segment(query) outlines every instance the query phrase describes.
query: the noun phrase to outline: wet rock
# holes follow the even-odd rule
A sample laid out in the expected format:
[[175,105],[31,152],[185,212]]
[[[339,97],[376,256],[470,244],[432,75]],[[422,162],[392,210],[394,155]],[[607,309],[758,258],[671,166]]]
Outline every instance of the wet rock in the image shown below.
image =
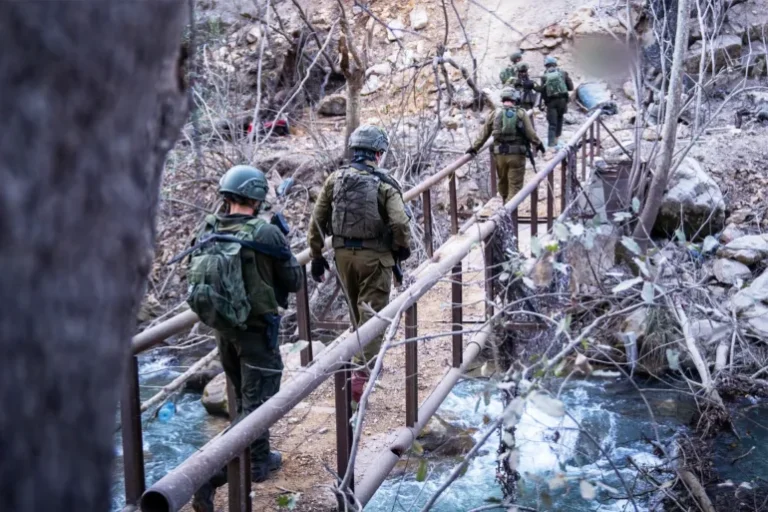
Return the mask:
[[347,97],[343,94],[334,94],[325,97],[319,102],[317,110],[318,114],[325,116],[344,116],[346,113]]
[[735,239],[719,249],[717,253],[719,257],[732,259],[748,265],[754,264],[762,260],[768,256],[768,235],[747,235]]
[[670,178],[654,228],[654,233],[660,236],[668,236],[673,233],[682,225],[687,236],[692,237],[695,233],[702,237],[718,232],[724,227],[725,213],[725,202],[719,186],[709,174],[705,172],[699,163],[694,158],[686,157]]
[[225,373],[220,373],[209,382],[205,387],[201,400],[202,404],[208,413],[215,416],[221,416],[228,417],[227,379]]
[[465,429],[447,421],[440,414],[435,414],[424,428],[419,434],[418,439],[425,451],[431,453],[443,456],[462,456],[469,452],[473,447],[476,442],[472,439],[472,429]]
[[751,271],[747,266],[740,262],[728,259],[719,259],[714,262],[713,269],[715,277],[719,282],[732,285],[736,284],[740,281],[745,281],[751,277]]
[[426,9],[422,7],[417,7],[411,11],[410,16],[410,22],[412,30],[421,30],[427,27],[429,19]]
[[187,391],[203,393],[206,386],[217,376],[223,372],[223,367],[217,360],[206,369],[196,372],[185,384],[184,389]]
[[398,19],[394,19],[387,23],[387,37],[390,42],[393,42],[402,37],[405,26],[402,21]]
[[[705,70],[711,71],[711,54],[715,55],[714,62],[715,72],[720,70],[727,66],[737,65],[740,61],[742,50],[742,39],[734,35],[723,35],[716,37],[712,45],[707,47]],[[685,69],[690,73],[698,73],[701,56],[702,41],[693,44],[690,48],[685,60]]]
[[766,270],[747,287],[739,291],[731,300],[731,309],[738,313],[745,310],[760,302],[768,300],[768,270]]
[[727,244],[734,240],[743,236],[746,234],[744,231],[734,224],[731,223],[727,225],[723,231],[720,236],[720,242],[723,244]]

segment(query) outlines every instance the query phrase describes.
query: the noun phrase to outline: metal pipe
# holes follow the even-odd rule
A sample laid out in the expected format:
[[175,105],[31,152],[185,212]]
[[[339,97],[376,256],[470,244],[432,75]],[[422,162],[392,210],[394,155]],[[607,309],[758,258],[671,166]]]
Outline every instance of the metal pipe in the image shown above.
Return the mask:
[[452,281],[451,290],[452,312],[452,366],[456,368],[460,367],[462,363],[463,341],[463,335],[461,331],[463,330],[463,306],[462,265],[460,261],[452,270],[451,281]]
[[417,422],[418,410],[418,343],[415,339],[418,335],[417,324],[418,326],[418,317],[417,304],[413,304],[406,312],[405,317],[405,340],[412,340],[405,345],[405,376],[406,426],[412,426]]
[[377,463],[370,465],[358,486],[355,493],[356,498],[364,505],[369,501],[400,459],[410,448],[413,442],[459,380],[483,349],[492,331],[489,323],[474,335],[463,354],[463,364],[458,368],[451,368],[419,408],[418,421],[413,427],[401,427],[396,433],[395,441],[376,455],[373,459]]
[[310,315],[309,304],[308,285],[306,273],[306,268],[302,268],[302,289],[296,294],[297,316],[299,338],[308,342],[307,348],[302,349],[300,355],[300,361],[302,366],[306,366],[310,364],[313,358]]
[[433,254],[433,236],[432,215],[431,194],[429,189],[424,191],[422,195],[423,220],[424,224],[424,242],[427,255],[431,258]]
[[133,337],[131,344],[131,350],[134,355],[145,351],[160,343],[169,337],[193,326],[199,319],[195,313],[191,310],[187,310],[139,333]]
[[[453,237],[436,251],[435,262],[426,267],[413,284],[354,332],[346,334],[339,342],[328,347],[316,360],[315,364],[297,371],[295,377],[276,394],[255,411],[244,418],[226,432],[212,440],[152,486],[142,497],[140,509],[144,512],[157,512],[178,511],[190,498],[194,492],[220,468],[240,453],[258,437],[313,391],[331,375],[345,365],[347,361],[387,328],[390,320],[415,303],[469,253],[474,246],[492,233],[502,218],[520,205],[525,198],[554,170],[555,166],[567,156],[567,150],[561,150],[551,162],[527,184],[505,205],[503,210],[467,233]],[[599,111],[590,117],[582,128],[574,136],[575,142],[599,115]]]
[[[242,512],[243,487],[242,474],[242,467],[243,457],[241,452],[239,457],[232,459],[227,465],[228,499],[228,508],[229,512]],[[236,405],[238,403],[237,398],[237,393],[231,380],[227,377],[226,381],[228,410],[230,421],[233,424],[237,419],[238,413]]]
[[127,505],[137,505],[145,489],[145,478],[141,416],[140,390],[139,385],[138,362],[136,357],[131,355],[125,377],[121,402],[121,416],[125,496]]

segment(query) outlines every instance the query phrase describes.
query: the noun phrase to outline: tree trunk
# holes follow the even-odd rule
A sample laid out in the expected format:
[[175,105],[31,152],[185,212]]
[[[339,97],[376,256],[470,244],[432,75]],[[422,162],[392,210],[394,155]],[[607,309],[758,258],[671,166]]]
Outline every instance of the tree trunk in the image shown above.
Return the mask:
[[110,509],[115,413],[136,313],[151,265],[155,215],[162,167],[187,112],[180,67],[180,42],[187,11],[184,1],[114,2],[0,2],[0,118],[3,124],[0,139],[0,294],[0,402],[5,410],[0,415],[0,489],[4,509],[19,512],[103,512]]
[[649,191],[638,223],[633,233],[633,237],[641,247],[646,248],[650,240],[650,235],[659,211],[668,181],[676,141],[678,116],[680,108],[684,66],[684,59],[688,44],[688,22],[690,10],[690,0],[678,0],[677,26],[669,89],[666,99],[665,118],[662,133],[662,149]]
[[350,137],[354,130],[358,128],[360,124],[360,104],[361,92],[365,82],[365,74],[364,70],[358,70],[355,73],[347,77],[347,95],[346,118],[346,129],[344,146],[347,159],[351,156],[350,151],[348,146]]

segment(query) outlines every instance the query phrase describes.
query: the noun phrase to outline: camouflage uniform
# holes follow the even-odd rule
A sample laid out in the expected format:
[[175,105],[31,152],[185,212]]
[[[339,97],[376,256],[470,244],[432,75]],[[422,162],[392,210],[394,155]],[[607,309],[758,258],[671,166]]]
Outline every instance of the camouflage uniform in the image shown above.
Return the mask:
[[[498,179],[498,190],[505,204],[522,189],[524,182],[526,155],[526,145],[531,144],[533,148],[541,147],[541,142],[533,128],[530,118],[523,108],[515,106],[498,108],[488,116],[482,130],[468,152],[477,153],[492,134],[494,138],[494,143],[491,150],[495,165]],[[518,128],[513,135],[501,135],[501,118],[512,110],[517,119]]]
[[528,74],[528,64],[522,63],[518,66],[516,78],[512,82],[513,87],[521,93],[520,106],[527,111],[532,109],[536,102],[537,86],[530,78]]
[[[385,228],[382,236],[370,239],[346,239],[333,233],[332,220],[335,208],[344,208],[345,200],[339,194],[337,182],[346,173],[358,173],[369,176],[375,168],[375,162],[368,161],[356,167],[345,167],[331,174],[327,179],[316,202],[308,235],[310,254],[313,259],[322,258],[324,246],[324,235],[333,235],[333,245],[335,253],[335,261],[339,277],[346,292],[351,317],[354,325],[362,325],[372,316],[363,305],[368,303],[374,311],[380,311],[388,304],[395,261],[393,254],[400,248],[408,248],[410,243],[409,218],[400,192],[397,187],[383,180],[379,180],[376,206]],[[364,348],[361,354],[355,355],[354,362],[360,364],[369,363],[379,352],[383,334]],[[345,211],[346,216],[355,212]]]
[[507,85],[514,85],[514,83],[517,79],[519,68],[522,63],[522,52],[518,51],[511,54],[510,59],[512,63],[507,67],[501,71],[499,76],[502,86]]
[[[542,101],[546,104],[548,125],[548,147],[554,147],[557,143],[559,138],[562,134],[564,116],[567,112],[568,100],[568,92],[573,90],[573,83],[567,72],[557,68],[555,64],[549,64],[541,80],[540,90],[542,97]],[[550,96],[547,93],[547,76],[555,73],[559,73],[565,85],[566,91]]]
[[[298,292],[303,282],[302,270],[293,256],[284,262],[245,247],[241,251],[243,278],[252,308],[244,330],[219,330],[215,332],[222,365],[235,390],[238,419],[248,415],[279,391],[283,366],[278,344],[279,321],[278,306],[287,307],[288,293]],[[200,234],[210,232],[214,222],[218,233],[233,234],[240,232],[248,221],[252,221],[254,217],[243,215],[224,215],[208,218]],[[278,247],[290,248],[285,238],[276,226],[264,222],[254,233],[254,241]],[[269,432],[265,431],[251,446],[251,463],[253,467],[266,461],[270,451]]]

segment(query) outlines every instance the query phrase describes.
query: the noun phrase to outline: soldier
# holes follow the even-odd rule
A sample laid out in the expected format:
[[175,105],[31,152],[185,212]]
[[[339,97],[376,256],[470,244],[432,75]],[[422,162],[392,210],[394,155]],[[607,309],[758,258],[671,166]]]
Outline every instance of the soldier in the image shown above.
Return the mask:
[[[329,265],[323,255],[324,235],[332,235],[336,267],[348,301],[351,321],[355,327],[364,323],[372,316],[366,304],[376,312],[388,305],[394,265],[410,257],[410,216],[404,204],[399,184],[376,166],[389,145],[387,134],[377,126],[363,125],[356,129],[350,137],[349,146],[352,151],[352,162],[331,174],[327,179],[316,202],[308,234],[311,259],[311,275],[315,281],[321,282]],[[352,374],[352,399],[355,405],[359,403],[375,357],[378,353],[383,339],[383,333],[352,359],[359,367]]]
[[514,86],[521,94],[520,106],[527,111],[533,109],[535,104],[537,91],[535,82],[531,80],[528,71],[528,64],[522,63],[518,66],[516,79],[514,82]]
[[[188,274],[189,292],[188,303],[204,324],[214,328],[222,365],[235,390],[237,401],[236,406],[239,417],[245,417],[279,391],[283,366],[278,344],[280,318],[277,307],[287,307],[288,294],[299,291],[302,285],[302,272],[280,228],[257,217],[266,199],[268,183],[264,174],[253,166],[239,165],[228,170],[221,179],[218,191],[225,201],[227,215],[208,215],[192,248]],[[266,480],[271,472],[280,468],[282,457],[278,451],[270,451],[269,434],[267,430],[250,447],[252,481],[259,482]],[[213,512],[213,498],[216,488],[227,482],[224,469],[194,495],[193,506],[195,512]]]
[[567,111],[569,92],[573,90],[573,84],[567,72],[562,70],[557,67],[557,61],[554,57],[548,56],[545,60],[545,71],[542,77],[540,86],[541,98],[539,108],[544,111],[541,101],[546,104],[548,126],[548,147],[553,148],[560,142],[558,138],[562,135],[562,131],[564,116]]
[[531,144],[540,152],[544,153],[544,147],[533,128],[528,114],[518,106],[520,98],[520,93],[512,87],[507,87],[501,92],[502,107],[497,109],[491,114],[487,118],[482,131],[473,144],[465,153],[476,156],[478,150],[482,147],[492,134],[495,139],[491,150],[494,160],[498,177],[498,190],[505,204],[524,186],[525,161]]
[[500,80],[502,85],[506,85],[510,80],[514,81],[516,79],[518,72],[518,68],[522,60],[522,51],[517,51],[512,53],[510,57],[512,64],[510,65],[500,72]]

